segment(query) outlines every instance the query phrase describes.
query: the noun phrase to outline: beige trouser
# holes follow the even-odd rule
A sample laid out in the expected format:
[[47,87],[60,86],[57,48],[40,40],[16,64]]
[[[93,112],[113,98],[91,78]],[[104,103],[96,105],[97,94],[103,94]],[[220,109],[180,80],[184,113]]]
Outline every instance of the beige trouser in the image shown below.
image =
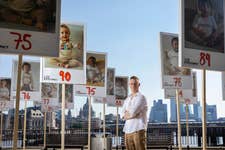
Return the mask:
[[146,150],[146,131],[144,130],[140,130],[132,133],[126,134],[125,135],[125,141],[126,149],[129,150]]

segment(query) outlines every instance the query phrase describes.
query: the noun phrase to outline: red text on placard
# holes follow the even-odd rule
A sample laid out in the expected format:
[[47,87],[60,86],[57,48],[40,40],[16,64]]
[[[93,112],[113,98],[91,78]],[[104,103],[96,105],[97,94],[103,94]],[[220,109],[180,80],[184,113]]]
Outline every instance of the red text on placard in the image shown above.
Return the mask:
[[122,104],[121,100],[116,100],[116,104],[117,106],[121,106]]
[[88,95],[95,95],[96,88],[86,87]]
[[180,77],[174,77],[174,80],[175,86],[181,87],[182,86],[182,82]]
[[65,79],[68,83],[71,79],[71,75],[70,72],[65,72],[61,70],[59,73],[59,74],[61,77],[62,81],[65,81]]
[[31,35],[29,34],[21,34],[17,32],[11,32],[9,33],[16,36],[16,39],[14,41],[16,42],[16,46],[15,48],[17,49],[22,48],[24,50],[30,50],[32,47],[32,42],[31,44],[30,39]]
[[2,102],[4,101],[0,102],[0,108],[5,108],[6,106],[6,102]]
[[181,89],[179,92],[179,97],[183,97],[183,91]]
[[44,104],[47,105],[49,104],[49,99],[43,99]]
[[211,65],[211,57],[209,53],[200,52],[200,63],[202,66],[206,64],[210,67]]
[[22,93],[24,100],[29,100],[30,98],[30,96],[28,92],[22,92]]

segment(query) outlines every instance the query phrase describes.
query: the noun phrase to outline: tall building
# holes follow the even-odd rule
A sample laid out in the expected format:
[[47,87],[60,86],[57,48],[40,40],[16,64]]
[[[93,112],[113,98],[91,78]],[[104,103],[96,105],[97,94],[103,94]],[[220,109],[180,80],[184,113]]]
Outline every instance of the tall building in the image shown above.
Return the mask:
[[14,122],[13,118],[14,120],[14,109],[10,109],[9,108],[7,117],[6,122],[6,126],[5,124],[6,128],[7,129],[13,129]]
[[170,116],[171,114],[170,118],[170,122],[176,122],[177,120],[177,114],[176,109],[177,111],[176,106],[176,104],[175,99],[171,99],[170,102]]
[[[195,104],[193,104],[193,113],[188,112],[189,116],[189,118],[191,121],[195,121],[200,122],[202,121],[202,106],[201,108],[200,103],[199,101]],[[217,119],[217,110],[216,105],[206,105],[206,112],[207,122],[209,122],[216,121]],[[177,113],[176,112],[176,104],[174,99],[171,99],[170,103],[171,115],[170,121],[172,122],[176,122],[177,121],[176,118]],[[181,110],[180,115],[181,121],[185,121],[185,111],[184,111],[186,106],[182,104],[181,105]],[[190,108],[189,109],[190,111]]]
[[158,123],[165,122],[169,121],[167,119],[167,104],[163,104],[161,99],[156,102],[156,100],[154,100],[153,105],[151,109],[149,120],[150,123]]
[[69,120],[73,119],[72,118],[72,114],[70,109],[69,109],[66,119]]
[[194,116],[195,120],[201,122],[201,116],[202,112],[201,114],[201,108],[199,100],[196,104],[193,104]]
[[54,112],[47,112],[47,127],[49,128],[50,127],[52,129],[56,129],[56,113]]
[[[176,101],[175,99],[171,99],[170,102],[170,114],[171,114],[170,118],[170,122],[177,122],[177,110]],[[181,103],[180,106],[180,120],[182,121],[186,121],[186,105]],[[189,120],[194,120],[192,119],[196,120],[194,118],[194,114],[191,114],[191,110],[190,112],[191,109],[189,105],[188,108],[188,116]]]
[[[88,98],[86,102],[83,106],[83,108],[81,108],[79,114],[78,118],[87,119],[88,119],[88,115],[89,113],[88,114],[89,110]],[[95,117],[95,113],[92,108],[91,106],[91,114],[92,118]]]
[[210,122],[218,120],[217,119],[217,109],[216,105],[206,105],[206,111],[207,121]]
[[[26,116],[27,117],[26,122],[27,126],[25,127],[28,129],[43,129],[43,125],[44,119],[43,113],[41,111],[41,107],[27,107],[27,111]],[[8,111],[8,115],[6,121],[6,129],[13,129],[14,115],[14,113],[15,109],[11,109]],[[24,110],[19,110],[19,116],[18,125],[18,129],[23,129],[24,123]]]

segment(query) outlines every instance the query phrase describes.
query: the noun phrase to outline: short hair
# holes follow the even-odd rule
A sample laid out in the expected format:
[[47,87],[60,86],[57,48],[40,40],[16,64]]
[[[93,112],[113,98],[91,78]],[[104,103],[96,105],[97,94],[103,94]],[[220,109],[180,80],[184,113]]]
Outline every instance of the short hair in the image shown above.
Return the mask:
[[60,27],[62,28],[66,28],[69,32],[70,35],[70,28],[65,24],[61,24]]
[[172,38],[171,43],[172,45],[174,41],[178,41],[178,39],[179,38],[176,37]]
[[31,64],[27,62],[25,62],[22,64],[22,68],[24,68],[25,65],[29,67],[30,70],[31,68]]
[[96,62],[96,58],[94,56],[91,56],[87,59],[90,60],[90,59],[93,60],[95,62]]
[[136,76],[131,76],[130,79],[131,81],[132,79],[135,80],[139,81],[139,78]]

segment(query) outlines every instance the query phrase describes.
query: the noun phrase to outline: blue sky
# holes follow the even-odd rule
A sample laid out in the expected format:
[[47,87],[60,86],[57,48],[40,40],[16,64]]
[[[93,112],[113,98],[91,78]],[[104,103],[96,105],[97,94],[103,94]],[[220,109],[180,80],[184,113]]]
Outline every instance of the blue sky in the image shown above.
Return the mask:
[[[116,75],[130,76],[135,75],[139,77],[141,81],[141,92],[148,98],[149,110],[154,99],[163,99],[163,91],[161,88],[161,74],[159,40],[159,32],[163,32],[178,33],[179,21],[178,23],[179,0],[159,0],[155,1],[151,0],[62,0],[61,17],[62,22],[84,23],[86,26],[86,36],[87,50],[103,52],[108,52],[108,67],[116,67]],[[217,104],[218,114],[219,117],[225,117],[225,111],[223,111],[224,103],[222,100],[221,79],[219,72],[207,72],[207,103],[212,104]],[[199,100],[201,100],[201,73],[199,70],[197,74],[198,82],[198,88]],[[77,113],[81,105],[86,101],[78,98],[75,104],[75,108],[74,113]],[[100,104],[94,104],[94,108],[98,115],[102,107]],[[3,67],[5,71],[0,73],[0,75],[4,74],[9,75],[11,70],[7,67]],[[5,61],[10,61],[9,57],[0,58],[1,68]],[[116,108],[107,108],[107,113],[116,112]],[[168,104],[169,104],[169,99],[163,101]],[[169,105],[168,105],[168,112],[169,110]]]
[[[87,34],[87,50],[103,51],[108,53],[108,66],[116,68],[116,75],[136,75],[140,77],[141,81],[141,91],[147,97],[150,108],[154,99],[163,99],[163,91],[161,88],[161,80],[159,38],[159,32],[165,32],[178,33],[179,29],[179,0],[171,0],[167,1],[163,0],[159,0],[155,1],[151,0],[72,0],[63,0],[62,5],[61,20],[67,22],[81,22],[86,24]],[[207,72],[207,103],[212,104],[217,104],[218,113],[218,117],[225,116],[225,111],[223,111],[224,102],[222,102],[221,76],[219,72]],[[197,71],[198,79],[198,95],[200,101],[201,99],[201,71]],[[108,112],[115,111],[115,109],[108,109]],[[169,100],[164,100],[165,103],[169,104]],[[96,111],[98,106],[96,106]]]

